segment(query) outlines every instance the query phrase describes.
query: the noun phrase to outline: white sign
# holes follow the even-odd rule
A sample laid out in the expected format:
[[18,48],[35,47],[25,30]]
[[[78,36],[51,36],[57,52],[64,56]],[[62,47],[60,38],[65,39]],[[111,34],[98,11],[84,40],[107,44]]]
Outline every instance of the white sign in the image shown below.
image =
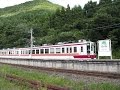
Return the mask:
[[112,58],[111,45],[111,40],[107,39],[108,40],[99,40],[98,43],[98,57],[101,56],[111,56]]

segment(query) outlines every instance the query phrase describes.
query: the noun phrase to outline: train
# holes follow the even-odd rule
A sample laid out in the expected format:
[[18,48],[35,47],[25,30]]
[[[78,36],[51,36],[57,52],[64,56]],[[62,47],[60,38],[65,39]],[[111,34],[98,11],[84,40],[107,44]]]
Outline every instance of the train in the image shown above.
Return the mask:
[[0,50],[0,58],[17,58],[30,59],[34,59],[51,60],[83,60],[96,59],[96,46],[95,42],[84,40],[79,40],[76,42],[60,42],[54,45],[50,45],[46,44],[39,46],[30,47],[26,48],[15,48],[9,49],[11,48],[5,49]]

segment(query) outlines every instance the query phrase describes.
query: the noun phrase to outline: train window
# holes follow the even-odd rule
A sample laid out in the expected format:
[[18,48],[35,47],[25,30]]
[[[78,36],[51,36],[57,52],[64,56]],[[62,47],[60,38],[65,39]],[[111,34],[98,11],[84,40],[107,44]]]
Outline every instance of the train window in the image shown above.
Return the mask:
[[56,48],[56,53],[60,53],[61,48],[60,50],[60,48]]
[[13,51],[11,51],[12,56],[13,55]]
[[24,51],[22,51],[22,54],[24,54]]
[[27,54],[27,51],[25,49],[24,54]]
[[24,54],[22,52],[24,51],[21,51],[21,54]]
[[29,54],[29,50],[26,50],[26,54]]
[[14,53],[15,55],[17,51],[14,51]]
[[83,47],[81,47],[81,52],[83,52]]
[[70,47],[70,53],[72,53],[72,47]]
[[17,51],[16,54],[19,54],[19,51]]
[[25,51],[23,51],[23,54],[25,54]]
[[25,49],[24,54],[27,54],[27,50],[26,51]]
[[36,54],[39,54],[39,50],[36,50]]
[[54,48],[50,48],[50,53],[54,53]]
[[11,56],[13,53],[13,51],[11,51]]
[[5,52],[5,56],[7,54],[6,50]]
[[69,53],[69,48],[66,48],[66,53]]
[[74,52],[77,52],[77,47],[74,47]]
[[27,50],[27,54],[29,54],[29,50]]
[[40,49],[41,54],[44,54],[44,49]]
[[23,51],[23,54],[25,54],[25,51]]
[[21,54],[23,54],[23,51],[21,51]]
[[25,51],[23,51],[23,54],[25,54]]
[[66,52],[65,51],[63,47],[62,49],[62,53]]
[[49,53],[49,49],[45,49],[45,53]]
[[32,50],[32,54],[35,54],[35,50]]
[[29,54],[31,54],[31,50],[29,50]]
[[91,44],[91,50],[92,52],[94,48],[94,44]]

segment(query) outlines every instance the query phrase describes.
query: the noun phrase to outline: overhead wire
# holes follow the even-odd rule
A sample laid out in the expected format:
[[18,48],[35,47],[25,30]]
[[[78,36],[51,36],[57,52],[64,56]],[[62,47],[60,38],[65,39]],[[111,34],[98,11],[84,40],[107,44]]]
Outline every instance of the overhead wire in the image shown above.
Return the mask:
[[116,28],[120,27],[120,23],[116,24],[114,24],[106,26],[99,27],[88,29],[84,29],[87,30],[89,31],[90,30],[103,30],[107,29]]
[[103,29],[114,28],[119,26],[120,28],[120,23],[116,24],[114,24],[106,26],[98,27],[97,28],[93,28],[94,30],[99,29]]

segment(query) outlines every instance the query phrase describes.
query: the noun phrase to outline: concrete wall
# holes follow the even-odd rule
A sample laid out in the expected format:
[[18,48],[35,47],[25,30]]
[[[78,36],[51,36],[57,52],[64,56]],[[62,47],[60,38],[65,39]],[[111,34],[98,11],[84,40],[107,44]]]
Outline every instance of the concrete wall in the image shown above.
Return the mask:
[[42,67],[58,68],[67,69],[79,70],[84,71],[96,71],[105,72],[120,73],[120,60],[118,61],[119,60],[115,61],[109,61],[111,60],[107,61],[103,61],[105,60],[101,61],[100,60],[98,61],[99,60],[93,61],[81,61],[69,60],[71,61],[67,60],[66,61],[64,60],[47,60],[31,59],[10,59],[0,58],[0,62],[7,63],[17,64],[28,65]]

